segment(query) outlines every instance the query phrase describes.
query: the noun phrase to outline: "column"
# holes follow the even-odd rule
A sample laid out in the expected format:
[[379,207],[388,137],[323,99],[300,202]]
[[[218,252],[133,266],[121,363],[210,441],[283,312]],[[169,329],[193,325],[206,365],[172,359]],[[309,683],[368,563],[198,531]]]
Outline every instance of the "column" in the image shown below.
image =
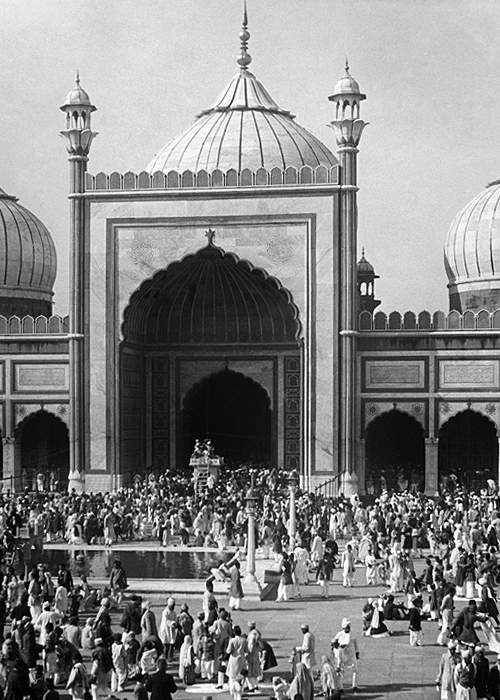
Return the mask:
[[21,484],[16,482],[16,451],[15,438],[10,436],[2,438],[3,456],[3,491],[10,489],[11,493],[17,490],[21,490]]
[[290,498],[290,503],[289,524],[289,528],[290,548],[293,549],[295,540],[296,530],[296,513],[295,492],[295,488],[291,485],[289,490]]
[[365,472],[366,462],[366,457],[365,453],[366,447],[365,439],[360,437],[357,441],[357,466],[358,484],[358,488],[359,494],[363,495],[366,493],[365,484],[366,476]]
[[356,471],[356,439],[355,435],[356,419],[356,366],[357,332],[356,239],[357,230],[356,179],[356,162],[357,148],[349,145],[338,149],[341,167],[340,173],[343,190],[341,194],[341,231],[340,274],[341,283],[340,290],[340,393],[340,469],[343,473],[341,488],[345,495],[349,496],[358,492],[358,477]]
[[433,437],[425,438],[425,495],[433,496],[438,493],[438,439]]
[[256,552],[255,531],[255,519],[253,511],[248,510],[248,520],[247,543],[247,559],[246,576],[245,581],[249,580],[251,583],[255,578],[255,556]]
[[[85,365],[86,356],[85,323],[86,300],[85,285],[85,262],[86,258],[85,243],[85,203],[81,197],[74,196],[70,198],[70,296],[69,319],[70,330],[69,347],[70,383],[69,400],[69,441],[70,471],[69,480],[78,492],[83,489],[83,481],[86,468],[86,435],[88,398]],[[86,156],[71,156],[69,160],[70,164],[70,194],[77,195],[84,191],[84,179],[87,160]]]

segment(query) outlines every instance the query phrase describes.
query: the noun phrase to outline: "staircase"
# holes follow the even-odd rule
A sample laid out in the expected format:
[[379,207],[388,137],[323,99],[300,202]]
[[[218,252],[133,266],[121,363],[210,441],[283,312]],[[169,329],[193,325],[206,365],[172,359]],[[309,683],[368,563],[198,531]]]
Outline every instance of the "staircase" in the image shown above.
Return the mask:
[[207,482],[209,473],[209,469],[207,465],[203,466],[200,465],[195,468],[195,493],[197,497],[200,497],[205,491],[207,487]]

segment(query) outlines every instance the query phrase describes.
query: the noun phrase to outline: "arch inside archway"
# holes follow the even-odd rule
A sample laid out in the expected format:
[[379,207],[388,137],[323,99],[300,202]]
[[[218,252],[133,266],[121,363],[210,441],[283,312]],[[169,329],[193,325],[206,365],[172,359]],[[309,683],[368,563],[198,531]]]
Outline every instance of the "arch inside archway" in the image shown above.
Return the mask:
[[402,490],[413,483],[417,484],[418,489],[423,491],[425,475],[424,471],[425,455],[425,445],[423,428],[413,417],[403,412],[394,409],[378,416],[368,424],[366,435],[366,490],[371,493],[372,487],[376,493],[386,484],[389,489]]
[[489,418],[473,410],[468,409],[450,418],[441,428],[439,432],[438,457],[439,479],[443,488],[452,488],[455,482],[468,489],[479,489],[486,487],[486,480],[491,478],[497,481],[498,477],[498,443],[496,426]]
[[184,399],[182,417],[179,427],[180,433],[179,446],[182,451],[180,456],[185,463],[191,453],[196,438],[210,437],[215,446],[216,452],[224,457],[229,463],[253,462],[270,463],[272,456],[272,413],[270,405],[270,397],[262,386],[243,374],[226,369],[205,378],[192,387]]
[[31,488],[36,487],[37,474],[44,474],[44,487],[48,490],[51,483],[57,480],[60,488],[66,488],[68,483],[69,463],[69,439],[67,425],[53,414],[46,411],[40,410],[26,417],[16,428],[16,448],[23,484]]

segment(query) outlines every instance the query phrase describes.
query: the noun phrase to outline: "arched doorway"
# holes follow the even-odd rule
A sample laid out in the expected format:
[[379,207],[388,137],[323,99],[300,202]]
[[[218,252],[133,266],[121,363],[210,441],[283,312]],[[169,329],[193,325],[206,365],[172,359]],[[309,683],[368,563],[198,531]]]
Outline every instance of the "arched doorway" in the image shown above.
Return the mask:
[[[214,245],[210,234],[209,243],[197,252],[171,264],[143,283],[132,296],[124,313],[120,351],[120,418],[121,446],[120,467],[122,474],[132,474],[141,468],[161,469],[167,466],[187,467],[195,437],[211,437],[219,454],[233,461],[268,461],[276,455],[285,468],[296,468],[300,459],[301,401],[301,328],[296,307],[289,292],[274,277]],[[254,383],[248,376],[257,376]]]
[[425,445],[423,428],[414,418],[403,412],[394,409],[377,416],[368,426],[366,436],[366,489],[369,494],[373,490],[377,493],[386,484],[388,489],[402,490],[415,482],[419,490],[423,490],[425,475],[424,471],[425,455]]
[[272,455],[271,435],[272,429],[270,399],[266,391],[253,380],[237,372],[225,370],[207,377],[195,385],[185,397],[182,419],[182,459],[184,463],[189,459],[195,439],[209,436],[214,443],[217,453],[223,455],[228,462],[239,463],[246,461],[270,463]]
[[486,487],[486,480],[490,478],[498,481],[498,443],[496,426],[489,418],[475,411],[468,409],[450,418],[441,428],[439,432],[438,455],[439,480],[442,488],[453,488],[456,482],[466,489],[473,490]]
[[68,483],[69,461],[69,440],[67,427],[61,420],[51,413],[41,410],[26,417],[18,426],[15,433],[17,458],[20,467],[23,487],[36,489],[37,474],[44,474],[44,486],[47,491],[56,480],[60,488],[65,489]]

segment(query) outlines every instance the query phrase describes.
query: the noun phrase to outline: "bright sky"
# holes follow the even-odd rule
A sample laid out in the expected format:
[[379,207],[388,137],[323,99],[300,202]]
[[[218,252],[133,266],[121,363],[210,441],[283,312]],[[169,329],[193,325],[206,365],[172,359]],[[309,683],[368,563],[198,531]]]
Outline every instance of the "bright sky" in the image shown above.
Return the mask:
[[[333,117],[332,105],[327,101],[348,54],[352,73],[367,96],[362,115],[369,123],[361,141],[359,160],[359,242],[381,277],[376,292],[386,310],[447,308],[446,278],[442,261],[442,247],[451,219],[486,183],[500,176],[500,108],[498,36],[500,28],[500,2],[491,0],[248,0],[251,68],[280,106],[293,110],[298,121],[334,149],[333,133],[326,125]],[[0,185],[38,215],[52,233],[58,250],[59,268],[56,286],[56,311],[67,311],[68,249],[67,165],[64,144],[57,134],[64,126],[64,116],[58,109],[73,82],[75,67],[80,67],[82,84],[98,107],[92,122],[99,135],[92,147],[89,171],[142,170],[156,151],[190,124],[194,115],[212,102],[235,71],[242,2],[235,0],[2,0],[0,31],[0,92],[2,103],[0,138]]]

